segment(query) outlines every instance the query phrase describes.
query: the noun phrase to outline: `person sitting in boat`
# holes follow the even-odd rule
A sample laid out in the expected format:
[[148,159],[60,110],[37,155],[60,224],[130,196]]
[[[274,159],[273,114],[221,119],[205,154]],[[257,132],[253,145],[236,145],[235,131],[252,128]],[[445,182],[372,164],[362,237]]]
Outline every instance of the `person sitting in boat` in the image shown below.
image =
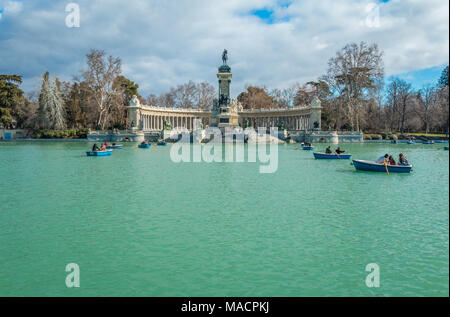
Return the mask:
[[399,156],[399,165],[405,166],[409,166],[410,165],[408,161],[403,153],[400,153]]
[[100,151],[99,146],[98,148],[97,144],[94,144],[92,148],[92,152],[95,152]]
[[393,157],[394,156],[389,156],[388,163],[390,165],[397,165]]
[[328,146],[326,149],[325,153],[328,154],[332,154],[331,146]]
[[116,143],[112,143],[113,148],[115,145],[116,147]]
[[106,151],[106,143],[102,145],[100,151]]
[[383,163],[388,162],[389,158],[389,154],[385,154],[385,155],[378,158],[375,162],[375,163],[380,164],[385,164]]
[[335,152],[339,155],[343,153],[345,153],[345,151],[344,151],[339,147],[338,147]]

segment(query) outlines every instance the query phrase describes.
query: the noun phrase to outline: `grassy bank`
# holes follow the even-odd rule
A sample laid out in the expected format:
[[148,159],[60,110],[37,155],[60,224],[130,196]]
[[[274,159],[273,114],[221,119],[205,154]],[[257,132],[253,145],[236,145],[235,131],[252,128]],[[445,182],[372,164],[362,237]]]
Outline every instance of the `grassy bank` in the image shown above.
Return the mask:
[[425,134],[427,133],[406,133],[402,134],[397,132],[383,132],[379,133],[375,133],[373,134],[365,133],[364,136],[364,140],[398,140],[398,139],[402,140],[409,139],[413,137],[418,138],[430,139],[431,138],[446,138],[448,137],[444,134],[432,133]]
[[35,139],[82,139],[87,138],[87,135],[88,129],[68,129],[66,130],[37,130],[33,131],[31,137]]

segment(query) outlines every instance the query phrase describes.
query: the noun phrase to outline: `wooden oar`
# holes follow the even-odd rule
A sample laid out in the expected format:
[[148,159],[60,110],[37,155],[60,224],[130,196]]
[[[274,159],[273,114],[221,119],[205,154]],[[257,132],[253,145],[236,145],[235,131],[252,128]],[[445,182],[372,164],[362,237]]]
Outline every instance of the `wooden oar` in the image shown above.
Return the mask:
[[390,175],[388,169],[387,163],[388,162],[384,161],[384,164],[388,175]]

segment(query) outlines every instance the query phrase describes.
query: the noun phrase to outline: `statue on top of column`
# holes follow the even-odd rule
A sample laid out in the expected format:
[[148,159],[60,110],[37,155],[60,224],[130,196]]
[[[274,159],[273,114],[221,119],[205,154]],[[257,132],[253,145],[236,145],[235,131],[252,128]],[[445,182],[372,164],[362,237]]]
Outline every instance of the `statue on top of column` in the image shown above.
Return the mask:
[[228,57],[228,52],[225,48],[222,55],[222,57],[223,65],[227,65]]

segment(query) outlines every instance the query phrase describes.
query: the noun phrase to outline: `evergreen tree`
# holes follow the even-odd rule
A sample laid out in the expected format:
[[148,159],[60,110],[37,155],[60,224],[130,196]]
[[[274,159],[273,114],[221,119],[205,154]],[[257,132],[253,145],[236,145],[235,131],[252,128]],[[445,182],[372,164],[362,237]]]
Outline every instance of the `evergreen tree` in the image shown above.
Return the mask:
[[0,125],[7,127],[11,126],[14,120],[18,121],[19,117],[23,110],[21,106],[23,103],[24,98],[23,95],[23,91],[18,87],[22,82],[22,77],[18,75],[0,75]]
[[439,82],[440,85],[443,86],[449,86],[448,80],[449,72],[449,66],[447,66],[442,72]]
[[38,126],[41,128],[46,129],[50,128],[50,121],[51,113],[49,105],[50,105],[50,92],[51,90],[49,78],[49,72],[45,72],[43,79],[41,89],[39,96],[38,121]]
[[39,97],[39,106],[38,113],[39,127],[46,129],[64,129],[66,126],[65,122],[64,109],[64,102],[60,88],[57,80],[50,81],[49,74],[47,71],[44,75],[42,85],[41,91]]
[[60,83],[58,79],[55,79],[52,84],[51,88],[52,98],[51,108],[52,118],[52,128],[54,129],[61,130],[66,128],[65,113],[65,108],[64,101],[60,87]]

